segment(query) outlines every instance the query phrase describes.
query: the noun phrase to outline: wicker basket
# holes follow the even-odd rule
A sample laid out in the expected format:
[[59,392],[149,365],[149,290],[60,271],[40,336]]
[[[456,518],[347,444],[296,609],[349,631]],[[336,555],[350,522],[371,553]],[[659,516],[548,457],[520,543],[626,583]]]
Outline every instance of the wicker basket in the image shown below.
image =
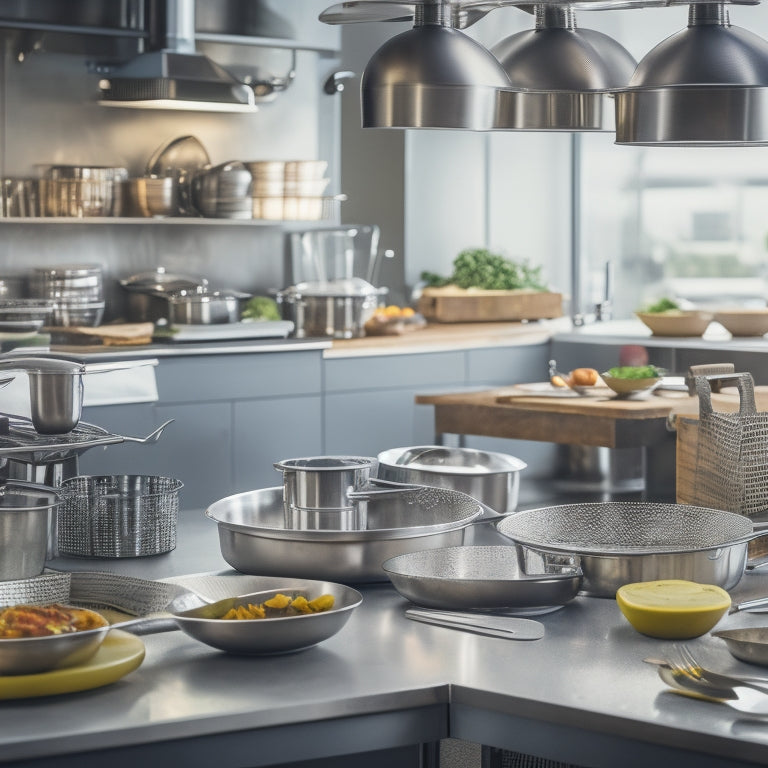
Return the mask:
[[167,477],[143,475],[118,475],[114,476],[80,476],[64,481],[61,486],[69,492],[69,496],[59,510],[57,538],[59,554],[89,557],[117,558],[156,555],[175,549],[179,504],[179,492],[183,485],[179,480]]

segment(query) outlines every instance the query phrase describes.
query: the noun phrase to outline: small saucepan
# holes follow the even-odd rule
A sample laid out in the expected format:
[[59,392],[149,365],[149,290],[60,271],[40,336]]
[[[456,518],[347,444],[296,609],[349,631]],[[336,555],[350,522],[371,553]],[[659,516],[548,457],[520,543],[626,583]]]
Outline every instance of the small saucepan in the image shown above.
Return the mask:
[[[126,630],[135,634],[149,634],[178,629],[204,644],[229,653],[244,655],[272,655],[298,651],[315,645],[331,637],[341,629],[362,600],[360,593],[344,585],[329,582],[309,581],[302,585],[294,582],[294,586],[280,589],[272,589],[224,599],[195,608],[179,611],[170,610],[156,617],[140,618],[109,624],[96,612],[80,608],[101,626],[91,629],[40,637],[0,639],[0,675],[34,674],[83,664],[93,657],[112,628]],[[221,618],[229,609],[266,601],[280,593],[293,597],[303,595],[309,600],[326,594],[334,596],[334,606],[329,610],[316,613],[247,620],[225,620]]]

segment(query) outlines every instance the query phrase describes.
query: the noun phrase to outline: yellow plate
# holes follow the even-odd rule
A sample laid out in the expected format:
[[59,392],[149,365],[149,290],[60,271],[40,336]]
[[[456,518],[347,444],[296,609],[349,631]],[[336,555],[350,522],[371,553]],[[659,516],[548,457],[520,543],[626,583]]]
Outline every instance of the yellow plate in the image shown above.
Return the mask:
[[34,674],[10,676],[0,676],[0,700],[36,697],[69,693],[97,688],[115,682],[140,666],[145,656],[145,646],[139,638],[119,630],[112,630],[107,636],[95,655],[86,663],[78,666]]

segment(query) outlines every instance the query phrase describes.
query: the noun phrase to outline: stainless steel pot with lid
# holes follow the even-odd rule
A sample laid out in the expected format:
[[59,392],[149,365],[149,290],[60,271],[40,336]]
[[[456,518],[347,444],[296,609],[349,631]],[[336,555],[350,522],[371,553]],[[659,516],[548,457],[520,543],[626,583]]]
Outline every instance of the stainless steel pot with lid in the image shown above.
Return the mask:
[[318,337],[349,338],[365,336],[364,324],[374,313],[380,302],[388,292],[387,288],[378,288],[360,278],[333,281],[300,283],[276,294],[276,299],[284,319],[294,322],[296,337]]
[[241,302],[251,298],[251,294],[232,290],[213,290],[197,289],[195,290],[184,290],[168,294],[166,298],[169,309],[168,319],[171,324],[187,324],[202,325],[232,323],[239,322],[241,314]]
[[127,315],[130,322],[156,322],[161,319],[168,320],[170,311],[167,295],[183,291],[191,291],[204,290],[207,286],[207,280],[201,277],[168,273],[164,267],[160,266],[153,270],[139,273],[119,281],[121,286],[128,292]]

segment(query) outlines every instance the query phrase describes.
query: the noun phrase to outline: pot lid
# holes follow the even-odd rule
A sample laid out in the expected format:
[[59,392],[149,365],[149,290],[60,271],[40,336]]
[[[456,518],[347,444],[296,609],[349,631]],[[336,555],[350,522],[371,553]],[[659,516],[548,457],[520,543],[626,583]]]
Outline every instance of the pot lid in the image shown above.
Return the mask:
[[359,297],[379,295],[387,292],[387,288],[378,288],[361,278],[353,278],[331,281],[302,282],[287,290],[294,295],[327,297]]
[[6,510],[31,511],[45,509],[58,505],[63,499],[63,495],[53,488],[47,486],[12,480],[7,480],[0,488],[0,509]]
[[204,289],[208,281],[204,278],[168,273],[164,267],[160,266],[154,270],[139,273],[119,281],[123,287],[129,290],[166,294],[173,293],[183,290],[193,290]]
[[251,298],[253,294],[227,289],[211,290],[196,288],[198,289],[184,289],[173,292],[169,292],[165,295],[171,302],[187,304],[194,303],[200,304],[209,303],[212,301],[243,300]]

